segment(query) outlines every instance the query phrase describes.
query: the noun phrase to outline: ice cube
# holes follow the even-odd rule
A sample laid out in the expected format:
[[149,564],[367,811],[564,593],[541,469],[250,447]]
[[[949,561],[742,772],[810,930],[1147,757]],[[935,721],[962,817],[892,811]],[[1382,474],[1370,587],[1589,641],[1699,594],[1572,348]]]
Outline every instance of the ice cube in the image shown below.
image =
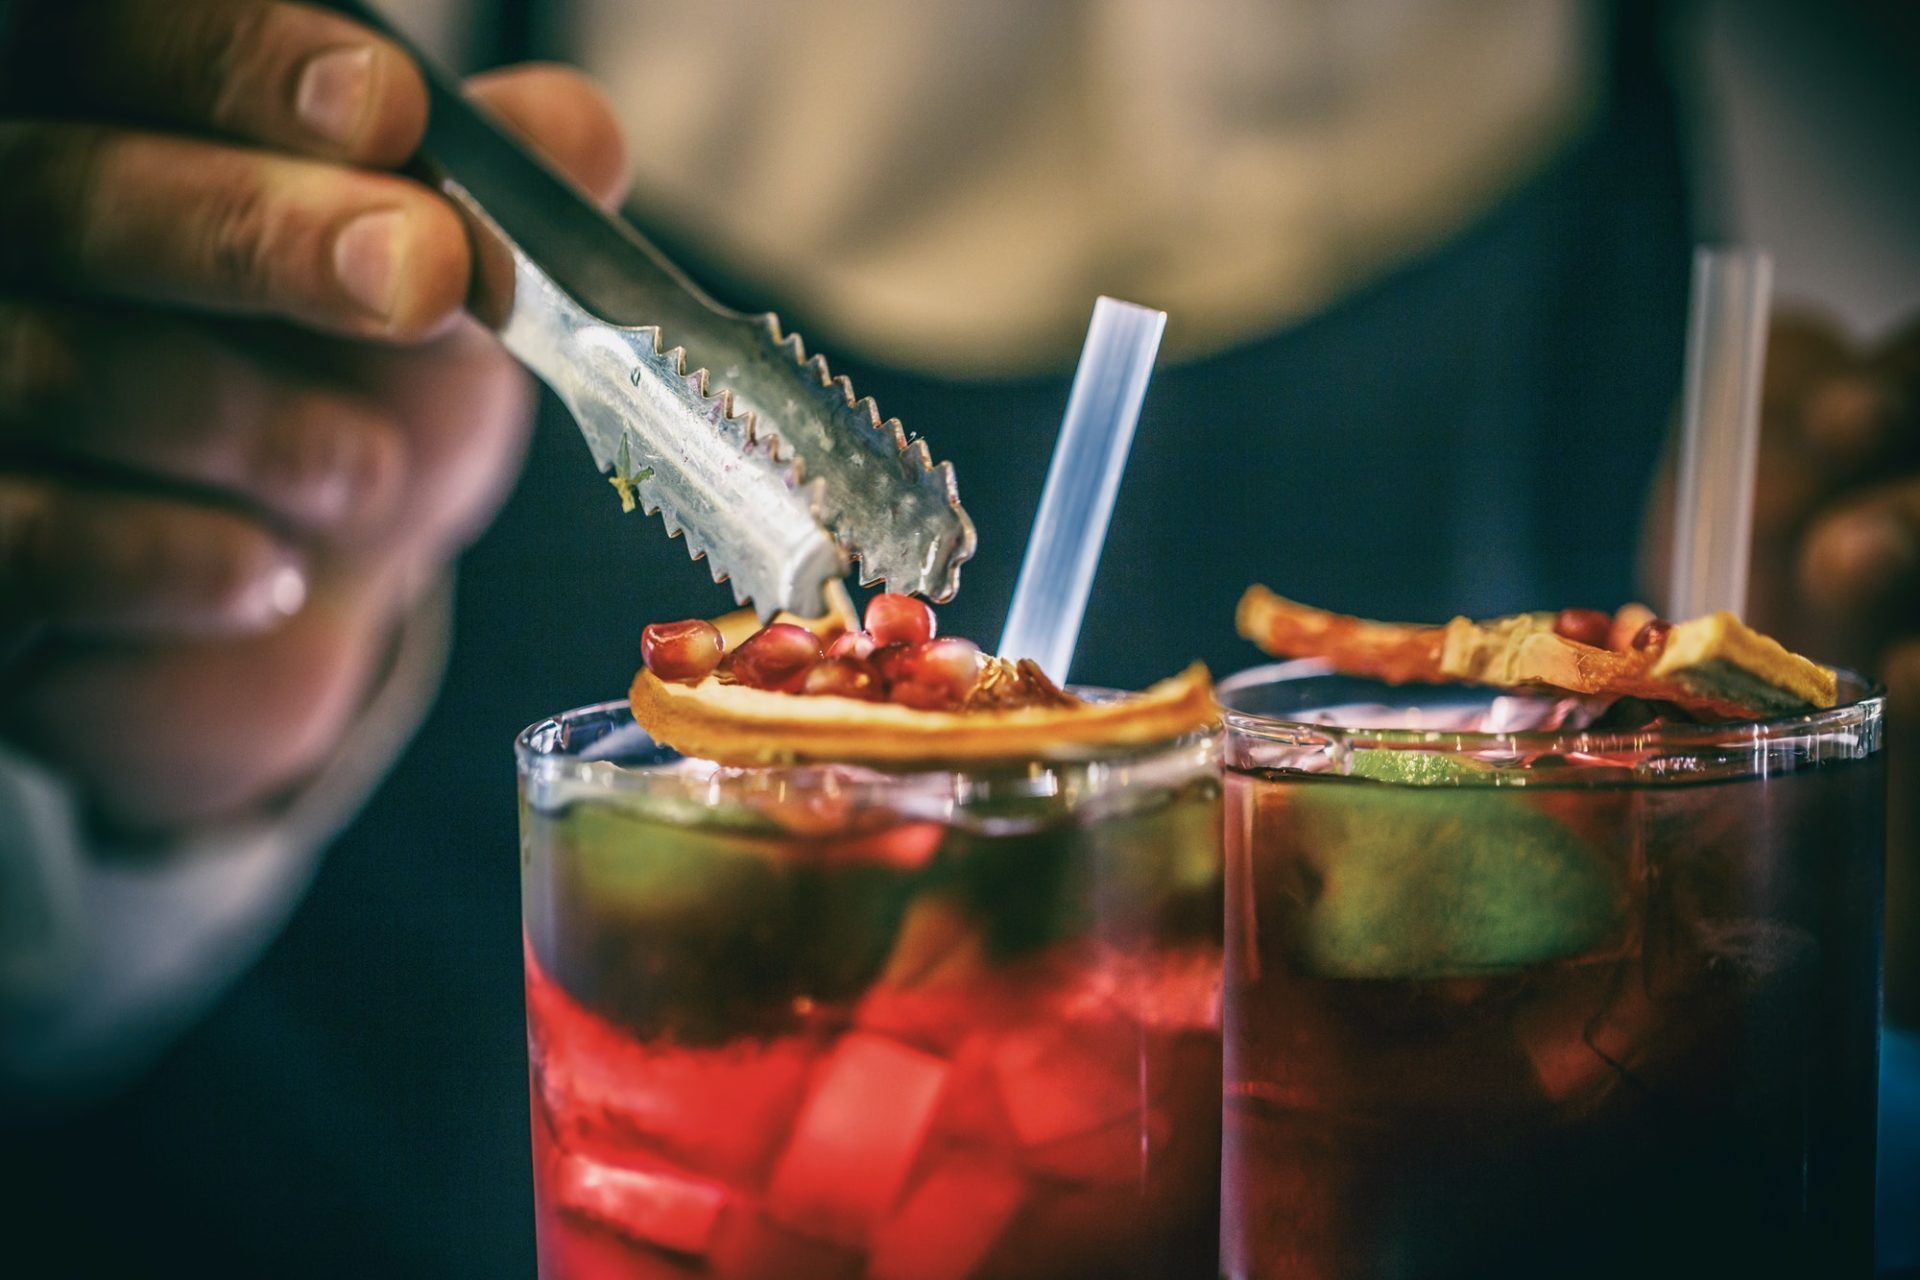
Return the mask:
[[998,1033],[991,1060],[1003,1107],[1022,1146],[1034,1147],[1093,1132],[1138,1113],[1142,1105],[1145,1081],[1155,1075],[1148,1059],[1149,1038],[1135,1025],[1118,1020],[1032,1027]]
[[705,1252],[727,1197],[725,1187],[662,1167],[646,1169],[611,1166],[575,1153],[559,1151],[550,1172],[550,1199],[559,1210],[584,1218],[635,1241],[684,1254],[699,1256]]
[[883,984],[905,988],[961,986],[980,977],[985,971],[983,940],[977,925],[963,905],[946,895],[929,895],[916,899],[907,909],[880,978]]
[[1021,1208],[1026,1184],[1016,1171],[986,1156],[958,1155],[932,1167],[896,1212],[874,1228],[867,1274],[874,1280],[965,1280],[983,1260]]
[[990,970],[977,923],[962,905],[946,894],[921,896],[907,908],[879,981],[866,993],[854,1014],[855,1025],[941,1054],[951,1051],[980,1020],[999,1016],[1000,1007],[1017,995],[1018,975],[1011,970]]
[[962,1041],[950,1058],[951,1070],[933,1124],[933,1134],[940,1140],[968,1146],[1008,1148],[1017,1144],[1002,1104],[992,1057],[995,1040],[990,1034],[972,1034]]
[[1796,1088],[1811,990],[1793,985],[1791,978],[1816,962],[1810,937],[1791,927],[1767,922],[1706,921],[1688,923],[1681,947],[1646,951],[1618,964],[1593,966],[1576,984],[1572,976],[1541,975],[1555,987],[1516,1018],[1515,1027],[1541,1089],[1552,1102],[1591,1106],[1618,1095],[1621,1083],[1632,1083],[1631,1099],[1654,1093],[1668,1107],[1721,1106],[1729,1092]]
[[1645,1048],[1665,1015],[1648,995],[1637,964],[1595,964],[1544,971],[1536,976],[1524,1002],[1512,1016],[1512,1025],[1538,1090],[1555,1108],[1583,1111],[1601,1103],[1642,1064]]
[[851,1032],[842,1039],[816,1071],[788,1143],[775,1164],[767,1196],[768,1213],[784,1226],[854,1248],[864,1247],[870,1227],[893,1205],[921,1148],[951,1068],[944,1059],[872,1033]]
[[854,1009],[853,1022],[857,1028],[939,1054],[951,1053],[979,1021],[993,1017],[982,997],[969,989],[899,988],[882,984],[872,988]]
[[556,1133],[568,1147],[605,1155],[643,1143],[658,1147],[678,1163],[731,1180],[758,1175],[798,1108],[813,1052],[800,1037],[738,1042],[709,1049],[646,1044],[573,1001],[531,967],[528,985],[530,1045],[539,1097]]

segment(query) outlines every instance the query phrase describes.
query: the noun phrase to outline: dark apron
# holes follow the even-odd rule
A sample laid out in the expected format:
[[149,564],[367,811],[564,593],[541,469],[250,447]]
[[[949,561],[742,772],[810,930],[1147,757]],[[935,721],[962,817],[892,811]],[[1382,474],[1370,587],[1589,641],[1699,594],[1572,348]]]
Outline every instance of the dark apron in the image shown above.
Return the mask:
[[[13,1257],[48,1260],[35,1274],[529,1277],[533,1263],[511,736],[526,723],[569,706],[621,696],[638,661],[638,633],[646,621],[719,612],[731,599],[649,521],[621,515],[572,426],[548,403],[519,489],[497,524],[461,564],[455,650],[444,693],[411,749],[327,863],[291,926],[228,998],[128,1095],[66,1126],[25,1137],[7,1161],[15,1171]],[[1639,510],[1678,389],[1688,234],[1671,115],[1643,28],[1616,59],[1617,94],[1601,125],[1497,209],[1447,244],[1294,329],[1155,375],[1088,614],[1075,678],[1135,687],[1201,657],[1222,675],[1260,658],[1231,632],[1235,599],[1254,580],[1316,605],[1412,620],[1576,604],[1608,608],[1630,597]],[[942,626],[992,644],[1001,622],[1067,393],[1066,376],[1001,383],[939,381],[835,358],[836,367],[955,463],[982,548]]]

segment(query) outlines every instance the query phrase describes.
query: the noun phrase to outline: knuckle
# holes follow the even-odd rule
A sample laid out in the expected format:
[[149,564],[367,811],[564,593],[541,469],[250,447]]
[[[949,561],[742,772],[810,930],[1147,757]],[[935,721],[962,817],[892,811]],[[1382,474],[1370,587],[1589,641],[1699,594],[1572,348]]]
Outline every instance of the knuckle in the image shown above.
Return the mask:
[[250,3],[224,3],[191,9],[192,17],[174,28],[179,66],[183,67],[189,97],[203,107],[214,124],[224,127],[243,125],[247,113],[250,71],[266,50],[273,9],[269,5]]
[[244,301],[259,303],[270,298],[277,263],[273,243],[273,216],[271,202],[256,176],[240,172],[208,191],[204,210],[205,266],[213,286]]

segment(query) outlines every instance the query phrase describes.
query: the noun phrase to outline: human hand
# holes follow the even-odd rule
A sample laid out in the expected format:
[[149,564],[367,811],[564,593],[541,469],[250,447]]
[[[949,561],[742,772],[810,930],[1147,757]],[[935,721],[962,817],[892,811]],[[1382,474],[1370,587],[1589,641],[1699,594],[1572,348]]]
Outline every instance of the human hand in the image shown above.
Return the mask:
[[1761,456],[1756,489],[1754,557],[1749,611],[1759,626],[1800,651],[1872,674],[1888,687],[1889,826],[1888,830],[1887,1009],[1898,1020],[1920,1023],[1920,323],[1876,347],[1857,348],[1832,323],[1808,315],[1784,315],[1772,327],[1765,375]]
[[[296,781],[329,757],[379,668],[399,617],[501,501],[525,442],[527,383],[492,339],[458,312],[469,280],[468,241],[450,205],[393,171],[419,144],[427,103],[420,75],[400,49],[333,13],[261,0],[26,0],[0,45],[0,723],[9,738],[74,778],[100,818],[121,828],[156,832],[242,810]],[[471,91],[589,189],[611,199],[621,184],[622,154],[610,113],[583,78],[539,66],[480,78]]]

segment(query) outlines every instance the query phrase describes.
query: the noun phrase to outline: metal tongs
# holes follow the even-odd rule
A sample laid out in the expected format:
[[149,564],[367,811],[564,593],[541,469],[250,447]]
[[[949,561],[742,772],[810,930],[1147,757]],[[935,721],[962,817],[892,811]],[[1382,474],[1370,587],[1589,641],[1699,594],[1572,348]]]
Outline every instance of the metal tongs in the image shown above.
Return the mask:
[[861,580],[946,601],[957,591],[959,566],[974,552],[975,530],[959,503],[951,464],[934,463],[924,442],[907,437],[897,420],[884,420],[794,334],[783,334],[776,316],[735,313],[713,301],[623,220],[607,214],[466,100],[456,86],[361,0],[333,0],[333,7],[410,48],[428,79],[431,112],[417,167],[461,210],[474,241],[475,271],[467,308],[498,334],[509,351],[553,390],[574,416],[598,466],[627,500],[661,516],[670,536],[685,536],[689,551],[765,618],[782,609],[813,617],[828,611],[823,589],[859,558]]

